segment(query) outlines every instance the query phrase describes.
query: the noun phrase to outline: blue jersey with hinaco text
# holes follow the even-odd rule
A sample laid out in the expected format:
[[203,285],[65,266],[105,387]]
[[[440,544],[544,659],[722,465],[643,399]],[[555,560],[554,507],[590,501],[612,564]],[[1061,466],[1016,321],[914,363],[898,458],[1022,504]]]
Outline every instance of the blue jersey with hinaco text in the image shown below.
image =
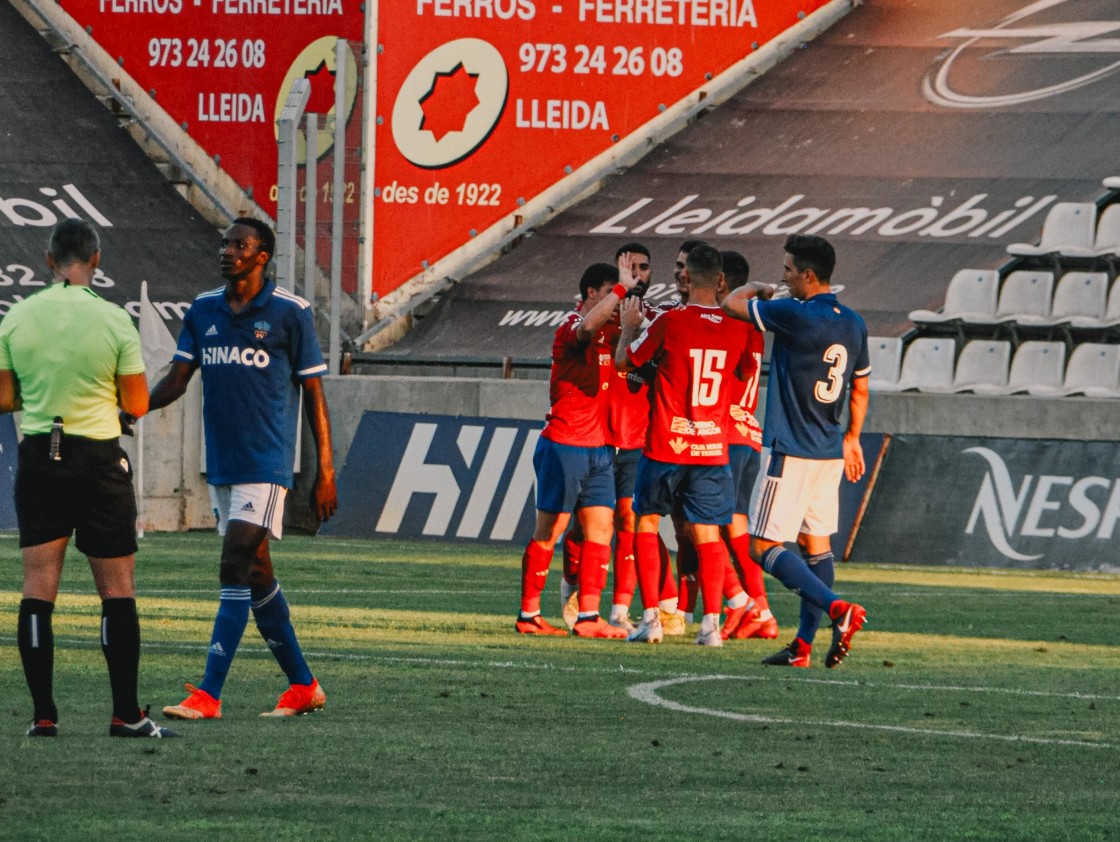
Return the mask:
[[269,281],[242,312],[234,314],[227,303],[224,287],[199,294],[185,315],[175,359],[201,368],[208,483],[217,485],[265,482],[292,488],[301,381],[327,373],[315,330],[309,302]]
[[767,385],[763,445],[778,453],[809,459],[834,459],[843,457],[841,417],[851,379],[870,375],[866,324],[858,313],[840,304],[834,293],[821,293],[805,301],[790,298],[771,300],[751,299],[748,313],[758,329],[775,334]]

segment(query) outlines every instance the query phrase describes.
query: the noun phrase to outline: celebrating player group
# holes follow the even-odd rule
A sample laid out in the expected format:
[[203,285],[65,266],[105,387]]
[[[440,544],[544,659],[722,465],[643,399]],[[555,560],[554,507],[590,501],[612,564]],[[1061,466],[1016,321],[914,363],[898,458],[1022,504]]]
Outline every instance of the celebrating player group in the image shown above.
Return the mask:
[[[553,342],[549,413],[533,457],[537,481],[536,524],[522,559],[521,604],[515,627],[522,634],[567,635],[541,617],[541,600],[556,545],[563,542],[562,612],[565,624],[575,636],[653,643],[681,633],[699,612],[697,644],[718,647],[727,639],[777,638],[780,630],[767,601],[763,569],[802,597],[797,635],[763,664],[809,668],[813,641],[825,612],[832,622],[832,638],[824,663],[830,669],[843,661],[866,618],[866,609],[835,594],[831,535],[837,531],[840,475],[855,483],[866,471],[859,437],[867,410],[869,363],[866,325],[858,314],[839,303],[829,284],[836,261],[833,247],[821,237],[792,235],[786,240],[782,280],[789,297],[774,297],[774,286],[749,281],[749,266],[743,255],[691,240],[682,244],[676,265],[677,297],[655,308],[642,300],[651,275],[649,250],[637,242],[620,247],[614,263],[592,263],[580,278],[580,303],[558,328]],[[764,424],[756,420],[765,331],[773,335]],[[676,578],[660,530],[664,516],[671,517],[678,545]],[[600,607],[614,545],[614,587],[608,620],[601,616]],[[641,594],[642,614],[636,625],[629,615],[635,589]]]

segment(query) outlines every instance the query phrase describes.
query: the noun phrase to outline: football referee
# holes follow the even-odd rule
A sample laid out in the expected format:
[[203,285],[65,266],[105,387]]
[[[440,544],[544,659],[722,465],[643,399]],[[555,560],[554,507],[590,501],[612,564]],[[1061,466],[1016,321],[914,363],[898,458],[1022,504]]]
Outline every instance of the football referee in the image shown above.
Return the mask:
[[17,634],[18,647],[35,711],[27,736],[48,737],[58,733],[58,712],[52,695],[54,647],[52,619],[66,548],[72,535],[76,535],[76,548],[87,556],[102,604],[101,645],[108,667],[113,704],[110,737],[175,737],[175,732],[157,725],[140,710],[137,693],[140,635],[134,588],[136,506],[130,462],[119,444],[118,408],[139,417],[148,410],[148,392],[138,333],[125,310],[101,298],[89,287],[101,260],[97,230],[81,219],[66,219],[53,228],[46,258],[54,283],[13,306],[0,325],[0,412],[22,411],[15,498],[24,573]]

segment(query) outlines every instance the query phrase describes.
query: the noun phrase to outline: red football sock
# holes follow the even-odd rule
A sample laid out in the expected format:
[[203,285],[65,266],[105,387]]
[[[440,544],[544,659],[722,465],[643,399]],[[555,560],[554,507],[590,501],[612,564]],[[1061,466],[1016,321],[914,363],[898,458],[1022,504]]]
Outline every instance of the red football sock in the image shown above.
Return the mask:
[[660,556],[658,548],[659,536],[655,533],[638,532],[635,539],[637,576],[643,605],[646,609],[659,607],[659,596]]
[[749,550],[750,544],[750,537],[748,533],[731,540],[731,548],[739,564],[743,579],[743,583],[748,595],[763,608],[763,601],[767,599],[762,568],[752,560]]
[[696,546],[699,566],[699,587],[702,600],[704,613],[719,613],[722,605],[721,593],[725,568],[730,566],[727,550],[722,541],[712,541]]
[[579,612],[585,614],[593,612],[598,613],[601,594],[606,583],[610,561],[610,545],[584,541],[581,550],[581,560],[578,579],[579,585]]
[[670,600],[678,598],[677,586],[673,573],[671,556],[667,547],[658,534],[658,548],[660,563],[659,602]]
[[616,536],[613,603],[629,606],[632,602],[635,589],[637,585],[637,571],[635,553],[635,533],[628,531],[619,531]]
[[681,574],[679,581],[679,599],[678,610],[687,613],[694,613],[698,589],[697,574]]
[[575,584],[578,580],[581,558],[582,543],[574,540],[569,532],[564,535],[562,551],[563,555],[563,577],[570,584]]
[[521,611],[526,614],[535,614],[540,612],[540,605],[541,595],[545,586],[553,552],[531,539],[524,552],[522,559],[522,578]]
[[723,573],[722,592],[724,598],[729,599],[745,591],[738,574],[732,562],[730,554],[725,554],[725,564]]

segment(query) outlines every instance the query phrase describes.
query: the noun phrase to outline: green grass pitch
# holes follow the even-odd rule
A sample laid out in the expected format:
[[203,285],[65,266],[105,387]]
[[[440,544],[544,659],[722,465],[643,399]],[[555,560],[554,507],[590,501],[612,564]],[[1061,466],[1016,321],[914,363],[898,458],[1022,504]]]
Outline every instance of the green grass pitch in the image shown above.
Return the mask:
[[[823,669],[828,631],[821,633],[809,671],[762,667],[758,661],[791,639],[796,622],[796,598],[767,579],[782,633],[778,641],[733,641],[718,651],[693,645],[695,630],[657,646],[573,639],[527,639],[512,632],[519,586],[519,550],[422,542],[369,542],[290,536],[272,551],[305,650],[329,697],[326,710],[290,720],[261,719],[286,682],[251,625],[224,690],[222,721],[175,723],[180,741],[110,740],[108,682],[97,639],[99,606],[84,559],[72,552],[55,615],[56,689],[62,734],[54,740],[23,737],[31,711],[14,639],[21,567],[14,535],[0,535],[0,840],[460,840],[956,840],[1120,840],[1120,576],[839,565],[837,589],[867,606],[870,619],[841,668]],[[207,532],[142,538],[137,577],[142,628],[141,700],[155,711],[182,698],[184,681],[199,681],[217,596],[218,538]],[[558,562],[546,592],[545,615],[559,623]]]

